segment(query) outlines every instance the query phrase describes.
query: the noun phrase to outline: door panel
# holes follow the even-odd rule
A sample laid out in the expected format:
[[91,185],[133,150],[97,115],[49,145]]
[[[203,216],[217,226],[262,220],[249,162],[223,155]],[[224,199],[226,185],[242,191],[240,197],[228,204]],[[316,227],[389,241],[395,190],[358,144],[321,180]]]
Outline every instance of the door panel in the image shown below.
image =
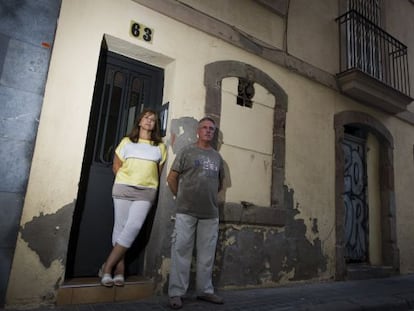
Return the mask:
[[345,135],[343,146],[345,163],[344,174],[344,182],[345,190],[343,195],[345,212],[345,257],[348,262],[365,262],[368,258],[368,208],[366,200],[366,190],[367,186],[366,182],[365,145],[365,140],[360,138],[349,135]]
[[[112,170],[112,163],[115,149],[120,140],[130,131],[136,118],[144,108],[152,108],[158,110],[161,106],[163,83],[163,70],[159,68],[138,62],[103,50],[101,55],[90,118],[81,179],[70,239],[66,274],[67,278],[73,277],[96,276],[98,270],[108,255],[112,247],[113,209],[113,203],[111,194],[114,177]],[[127,262],[127,274],[134,275],[141,273],[143,264],[142,260],[143,256],[142,252],[146,240],[140,233],[140,237],[133,245],[128,253]]]

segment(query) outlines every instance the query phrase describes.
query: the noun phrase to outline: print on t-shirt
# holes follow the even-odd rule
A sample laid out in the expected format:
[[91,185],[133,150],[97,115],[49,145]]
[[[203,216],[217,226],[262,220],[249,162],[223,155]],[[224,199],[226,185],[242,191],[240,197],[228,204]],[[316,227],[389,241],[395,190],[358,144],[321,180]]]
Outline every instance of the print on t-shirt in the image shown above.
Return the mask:
[[201,168],[202,170],[202,175],[207,177],[216,178],[218,177],[219,169],[219,164],[215,162],[208,158],[209,157],[200,156],[200,158],[195,160],[194,164],[196,168]]

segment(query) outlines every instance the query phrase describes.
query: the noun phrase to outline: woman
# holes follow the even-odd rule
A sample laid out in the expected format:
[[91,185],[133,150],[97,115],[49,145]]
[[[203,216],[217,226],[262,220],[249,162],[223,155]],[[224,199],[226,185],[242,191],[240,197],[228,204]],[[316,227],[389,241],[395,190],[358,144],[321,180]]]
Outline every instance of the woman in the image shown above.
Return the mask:
[[122,139],[115,151],[113,166],[113,171],[116,176],[112,192],[114,203],[114,225],[112,239],[113,248],[99,272],[101,279],[101,284],[107,287],[124,285],[125,255],[137,236],[156,197],[161,171],[166,158],[166,147],[161,141],[156,111],[146,109],[139,116],[130,134]]

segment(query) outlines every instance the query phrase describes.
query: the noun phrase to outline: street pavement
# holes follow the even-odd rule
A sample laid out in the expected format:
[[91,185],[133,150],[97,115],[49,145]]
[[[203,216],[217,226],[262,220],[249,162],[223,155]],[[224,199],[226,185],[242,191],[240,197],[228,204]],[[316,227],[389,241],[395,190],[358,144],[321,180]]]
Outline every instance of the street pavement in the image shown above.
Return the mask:
[[[223,290],[216,292],[225,299],[224,305],[217,305],[198,300],[192,295],[184,299],[184,304],[182,310],[200,311],[211,310],[219,311],[223,310],[244,311],[308,311],[340,311],[373,310],[377,311],[390,310],[414,310],[414,274],[405,275],[386,278],[340,282],[330,281],[314,283],[304,283],[272,288],[233,290]],[[131,302],[78,305],[55,307],[45,307],[28,310],[39,311],[138,311],[170,310],[167,296],[158,296]]]

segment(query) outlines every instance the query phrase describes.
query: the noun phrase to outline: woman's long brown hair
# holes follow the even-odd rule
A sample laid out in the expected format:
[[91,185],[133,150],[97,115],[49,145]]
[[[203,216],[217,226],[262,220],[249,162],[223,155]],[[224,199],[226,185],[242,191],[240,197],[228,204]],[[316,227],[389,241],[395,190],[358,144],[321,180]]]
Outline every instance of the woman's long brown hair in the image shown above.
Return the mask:
[[129,139],[135,143],[137,143],[139,140],[140,127],[139,125],[143,117],[147,114],[154,115],[155,119],[155,124],[153,129],[151,133],[151,140],[152,144],[156,146],[161,142],[162,142],[160,134],[160,129],[159,125],[158,116],[155,110],[150,109],[146,108],[140,114],[136,120],[134,124],[134,126],[128,135]]

